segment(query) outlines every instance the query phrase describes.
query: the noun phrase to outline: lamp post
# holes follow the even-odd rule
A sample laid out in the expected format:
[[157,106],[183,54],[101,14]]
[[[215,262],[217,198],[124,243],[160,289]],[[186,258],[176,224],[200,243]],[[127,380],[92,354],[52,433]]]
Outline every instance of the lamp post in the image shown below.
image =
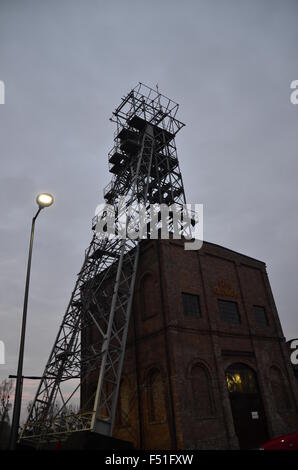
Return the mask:
[[53,195],[46,193],[42,193],[37,195],[36,201],[38,205],[38,210],[32,220],[31,232],[30,239],[28,260],[24,299],[22,323],[20,344],[19,349],[19,353],[17,375],[14,404],[12,424],[10,439],[10,449],[15,451],[17,441],[20,417],[22,396],[23,368],[23,364],[25,339],[27,312],[30,277],[32,253],[33,247],[34,236],[35,222],[41,210],[52,205],[54,201]]

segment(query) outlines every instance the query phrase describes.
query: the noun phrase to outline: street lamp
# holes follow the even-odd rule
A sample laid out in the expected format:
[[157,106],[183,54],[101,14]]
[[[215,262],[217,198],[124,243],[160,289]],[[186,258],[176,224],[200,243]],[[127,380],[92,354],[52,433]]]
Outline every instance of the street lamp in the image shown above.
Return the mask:
[[43,208],[48,207],[53,204],[54,200],[53,196],[48,193],[41,193],[36,197],[36,201],[39,207],[37,212],[33,218],[32,222],[29,249],[25,290],[24,299],[22,323],[21,335],[19,353],[17,376],[14,404],[12,424],[10,439],[10,449],[15,451],[17,441],[20,417],[22,396],[23,368],[23,364],[25,339],[27,312],[30,277],[31,263],[33,246],[35,222],[40,212]]
[[39,206],[40,210],[43,208],[48,207],[52,205],[54,201],[54,199],[52,195],[48,193],[41,193],[37,195],[36,200],[36,201]]

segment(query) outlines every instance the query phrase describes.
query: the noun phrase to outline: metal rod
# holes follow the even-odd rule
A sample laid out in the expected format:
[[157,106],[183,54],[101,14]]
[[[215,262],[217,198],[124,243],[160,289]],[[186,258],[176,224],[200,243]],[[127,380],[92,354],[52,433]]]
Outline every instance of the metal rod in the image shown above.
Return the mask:
[[17,376],[14,404],[12,424],[10,439],[10,449],[15,451],[17,441],[20,417],[22,397],[22,393],[23,375],[22,377],[23,368],[24,350],[25,344],[26,322],[27,318],[28,296],[29,292],[30,276],[32,255],[34,236],[35,222],[42,208],[40,206],[38,210],[32,220],[29,250],[25,290],[24,299],[23,312],[21,334],[18,363]]
[[[22,375],[22,379],[38,380],[41,380],[42,378],[42,376],[26,376]],[[10,374],[8,377],[9,378],[16,378],[19,376]]]

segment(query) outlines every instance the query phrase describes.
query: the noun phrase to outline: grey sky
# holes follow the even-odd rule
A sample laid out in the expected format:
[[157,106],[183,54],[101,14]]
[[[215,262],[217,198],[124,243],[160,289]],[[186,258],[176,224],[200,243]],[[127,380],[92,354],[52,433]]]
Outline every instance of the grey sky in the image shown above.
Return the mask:
[[[188,202],[202,202],[205,208],[205,239],[225,246],[265,261],[286,337],[298,337],[296,297],[297,286],[298,190],[297,180],[298,108],[290,103],[290,82],[298,77],[298,1],[160,0],[58,1],[0,0],[0,78],[6,84],[6,104],[0,106],[0,208],[1,212],[0,277],[0,339],[6,343],[6,366],[0,366],[0,378],[15,372],[20,328],[30,223],[35,210],[35,195],[43,189],[55,194],[56,204],[42,213],[38,219],[33,260],[26,349],[25,374],[40,374],[46,361],[91,236],[90,222],[97,204],[102,202],[102,189],[109,181],[107,154],[111,147],[114,129],[108,118],[122,96],[140,81],[152,86],[158,82],[160,91],[180,103],[179,118],[187,124],[176,139]],[[27,383],[25,395],[30,396],[33,384]]]

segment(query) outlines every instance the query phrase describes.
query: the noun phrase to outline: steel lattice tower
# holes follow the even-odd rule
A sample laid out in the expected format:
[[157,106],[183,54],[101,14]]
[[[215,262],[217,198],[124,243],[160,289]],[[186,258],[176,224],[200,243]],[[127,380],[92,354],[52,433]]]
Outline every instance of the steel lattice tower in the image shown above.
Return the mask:
[[[118,238],[96,231],[97,224],[103,221],[108,210],[114,209],[120,226],[123,214],[129,206],[129,214],[124,225],[126,229],[137,222],[139,204],[159,204],[184,206],[186,200],[175,145],[175,136],[184,124],[177,120],[178,104],[153,89],[140,83],[127,94],[114,112],[111,120],[116,124],[113,149],[109,152],[109,168],[114,177],[104,191],[105,209],[92,220],[93,237],[88,248],[65,314],[20,438],[41,447],[45,442],[64,439],[72,432],[88,430],[108,435],[112,434],[124,356],[138,260],[140,237]],[[90,378],[96,377],[97,389],[77,410],[68,406],[82,392]],[[189,228],[189,220],[179,227],[182,236]],[[89,332],[96,329],[96,341],[89,341]],[[169,227],[173,223],[170,212]]]

